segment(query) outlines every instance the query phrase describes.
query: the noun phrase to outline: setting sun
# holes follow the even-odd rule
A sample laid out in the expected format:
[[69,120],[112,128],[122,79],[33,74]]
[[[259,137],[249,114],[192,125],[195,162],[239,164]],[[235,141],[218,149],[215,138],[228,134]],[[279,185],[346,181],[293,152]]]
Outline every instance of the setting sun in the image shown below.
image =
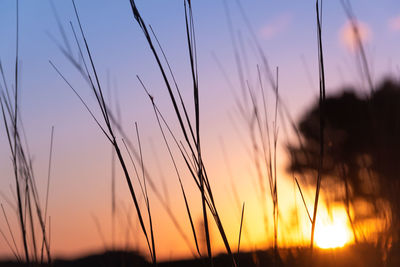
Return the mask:
[[327,223],[323,223],[317,226],[316,227],[316,232],[315,241],[318,247],[325,249],[342,247],[350,241],[350,232],[345,220],[334,220]]

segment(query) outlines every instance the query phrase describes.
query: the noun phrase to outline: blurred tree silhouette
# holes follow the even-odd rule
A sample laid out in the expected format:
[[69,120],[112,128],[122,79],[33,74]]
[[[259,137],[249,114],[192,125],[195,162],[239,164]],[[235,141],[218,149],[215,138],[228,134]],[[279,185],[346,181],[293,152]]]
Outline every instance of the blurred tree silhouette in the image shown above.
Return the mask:
[[[354,231],[354,222],[362,220],[373,215],[383,214],[389,226],[387,230],[390,235],[385,241],[399,242],[400,235],[400,85],[391,80],[385,80],[375,91],[366,96],[358,96],[353,88],[345,88],[341,94],[327,98],[325,105],[325,150],[323,170],[324,190],[336,201],[344,201]],[[289,144],[288,149],[292,158],[288,169],[309,182],[314,181],[318,170],[319,150],[319,107],[317,102],[305,115],[301,120],[298,126],[302,139],[300,145]],[[361,202],[368,203],[371,208],[366,214],[365,207],[356,204]]]

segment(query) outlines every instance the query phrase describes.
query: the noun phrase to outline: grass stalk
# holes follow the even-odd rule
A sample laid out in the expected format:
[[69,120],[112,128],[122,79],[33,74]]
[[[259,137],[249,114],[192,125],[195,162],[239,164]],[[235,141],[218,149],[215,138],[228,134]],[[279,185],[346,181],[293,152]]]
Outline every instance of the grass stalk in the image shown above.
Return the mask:
[[304,196],[301,189],[300,185],[296,177],[294,178],[296,183],[296,184],[301,196],[303,203],[309,219],[310,221],[310,223],[312,223],[312,219],[310,215],[309,210],[305,201]]
[[[25,260],[29,265],[30,261],[27,239],[25,219],[23,209],[23,202],[21,194],[21,189],[19,173],[19,148],[20,144],[18,143],[19,139],[17,124],[18,126],[18,108],[19,74],[18,76],[19,62],[19,1],[17,0],[16,3],[16,52],[15,57],[14,80],[14,97],[12,103],[8,87],[4,75],[3,69],[1,66],[1,71],[4,83],[4,87],[7,93],[2,92],[0,99],[1,108],[3,117],[3,121],[5,125],[7,137],[11,153],[15,183],[15,189],[17,197],[17,205],[18,209],[17,211],[22,240],[25,256]],[[8,120],[6,114],[5,107],[8,113]]]
[[359,30],[359,25],[354,14],[351,4],[349,0],[341,0],[341,3],[343,8],[350,23],[354,36],[356,43],[356,49],[358,50],[361,63],[362,67],[361,66],[361,71],[364,76],[367,80],[370,91],[372,93],[375,91],[369,66],[366,54],[364,47]]
[[[181,190],[185,203],[186,209],[190,223],[198,255],[201,257],[201,254],[199,249],[198,240],[193,221],[190,209],[184,188],[182,182],[180,174],[177,167],[175,159],[171,151],[170,145],[169,144],[165,135],[165,133],[161,124],[160,119],[161,114],[159,114],[158,109],[154,101],[154,99],[149,93],[140,78],[138,76],[138,79],[145,91],[149,97],[152,103],[153,108],[157,121],[160,130],[163,137],[164,142],[166,146],[174,167],[175,171],[177,175]],[[178,146],[175,136],[173,136],[173,137],[175,141]],[[170,132],[172,136],[173,135],[171,130]],[[170,129],[168,125],[167,124],[168,129]]]
[[150,205],[147,188],[146,183],[146,178],[144,170],[144,166],[142,152],[140,139],[138,127],[136,122],[135,121],[135,126],[137,137],[139,148],[141,168],[142,170],[142,175],[144,187],[145,199],[148,214],[149,220],[152,247],[153,255],[153,263],[156,264],[156,253],[154,239],[153,227],[151,213],[150,209]]
[[[47,215],[48,207],[49,191],[50,185],[51,171],[52,161],[53,149],[54,131],[54,127],[53,125],[51,130],[50,145],[49,157],[48,170],[47,180],[46,193],[45,209],[44,216],[44,228],[47,224]],[[46,237],[44,232],[43,236],[41,248],[41,259],[40,261],[42,265],[43,263],[44,253],[44,249],[46,241]],[[51,262],[49,248],[49,243],[46,247],[47,249],[48,263],[50,263]]]
[[314,204],[314,208],[312,222],[311,234],[310,247],[312,252],[314,244],[315,227],[316,223],[318,203],[319,199],[321,182],[322,178],[322,173],[324,154],[324,133],[325,123],[324,114],[325,92],[325,80],[324,63],[322,43],[322,24],[321,26],[322,18],[322,8],[320,11],[319,4],[319,0],[317,0],[316,3],[317,27],[318,54],[319,64],[319,86],[320,90],[319,99],[320,121],[320,153],[318,170],[317,177],[316,190]]
[[[82,27],[76,6],[74,1],[72,1],[76,17],[84,44],[86,54],[89,59],[89,63],[94,77],[90,74],[81,48],[80,47],[77,37],[74,30],[74,36],[80,52],[80,56],[83,62],[85,69],[79,68],[83,77],[88,81],[91,87],[91,91],[94,93],[98,106],[100,110],[105,127],[103,127],[93,113],[79,94],[51,61],[50,63],[56,71],[78,97],[88,111],[107,139],[113,147],[124,174],[136,211],[142,231],[145,236],[151,258],[154,264],[156,263],[155,251],[151,248],[155,245],[151,246],[149,236],[146,229],[143,217],[128,170],[123,156],[120,150],[114,130],[110,119],[109,110],[106,104],[101,85],[90,49]],[[154,237],[155,236],[151,235],[151,242],[153,243]],[[152,233],[152,223],[150,223],[150,230]],[[151,214],[148,214],[150,219]]]
[[[177,104],[176,98],[172,90],[171,84],[158,54],[156,50],[146,25],[136,5],[134,0],[130,0],[133,15],[143,32],[161,73],[172,103],[174,108],[175,114],[178,120],[180,128],[195,164],[195,169],[192,169],[189,163],[191,161],[186,159],[181,149],[181,152],[194,179],[198,183],[201,196],[204,227],[206,238],[208,255],[212,266],[212,253],[209,235],[209,227],[207,217],[207,211],[206,207],[209,205],[210,211],[214,218],[227,251],[232,257],[233,265],[236,265],[219,216],[213,199],[212,192],[202,159],[200,139],[200,113],[197,64],[196,42],[192,10],[191,1],[184,1],[185,13],[185,19],[186,33],[193,86],[193,92],[195,123],[191,123],[187,115],[185,115],[188,126],[185,126],[181,112]],[[188,131],[194,133],[193,143],[190,141]],[[185,103],[181,101],[182,105],[185,111]],[[209,198],[209,203],[206,199]]]
[[14,246],[13,248],[4,234],[2,231],[2,234],[4,239],[12,252],[16,258],[18,262],[21,262],[21,260],[19,256],[18,248],[9,222],[8,219],[7,215],[4,209],[3,204],[1,204],[1,208],[3,213],[4,218],[5,218],[8,229]]
[[240,249],[240,245],[241,239],[242,229],[244,216],[245,202],[243,202],[242,210],[241,215],[240,225],[239,232],[238,242],[237,253],[239,256]]

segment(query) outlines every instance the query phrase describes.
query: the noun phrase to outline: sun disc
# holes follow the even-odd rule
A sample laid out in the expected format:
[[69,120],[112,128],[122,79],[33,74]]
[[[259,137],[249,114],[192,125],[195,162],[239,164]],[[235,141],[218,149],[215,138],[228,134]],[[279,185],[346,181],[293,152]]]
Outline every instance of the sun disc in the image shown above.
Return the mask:
[[324,249],[333,248],[343,247],[347,243],[350,241],[350,237],[348,228],[345,222],[339,221],[334,221],[327,224],[321,224],[316,227],[315,240],[317,246]]

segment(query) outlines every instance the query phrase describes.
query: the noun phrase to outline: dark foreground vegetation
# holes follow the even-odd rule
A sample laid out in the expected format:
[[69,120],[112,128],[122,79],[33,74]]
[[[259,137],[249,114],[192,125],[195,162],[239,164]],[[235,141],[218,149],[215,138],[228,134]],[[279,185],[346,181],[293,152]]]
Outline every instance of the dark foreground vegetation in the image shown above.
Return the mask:
[[[315,249],[311,256],[309,248],[292,247],[294,248],[279,249],[280,260],[274,260],[274,253],[273,249],[248,252],[243,252],[234,255],[236,259],[238,266],[254,267],[263,266],[330,266],[334,267],[349,266],[399,266],[399,254],[394,250],[385,256],[376,246],[367,244],[359,244],[337,249]],[[130,251],[108,251],[101,254],[93,254],[70,260],[55,259],[52,266],[62,267],[77,266],[150,266],[154,265],[136,252]],[[157,266],[167,266],[176,267],[191,266],[196,267],[209,266],[208,258],[194,259],[158,262]],[[230,256],[226,254],[219,254],[213,260],[213,266],[230,266],[231,262]],[[24,264],[13,261],[1,261],[0,266],[26,266]],[[312,256],[312,264],[309,263]]]

